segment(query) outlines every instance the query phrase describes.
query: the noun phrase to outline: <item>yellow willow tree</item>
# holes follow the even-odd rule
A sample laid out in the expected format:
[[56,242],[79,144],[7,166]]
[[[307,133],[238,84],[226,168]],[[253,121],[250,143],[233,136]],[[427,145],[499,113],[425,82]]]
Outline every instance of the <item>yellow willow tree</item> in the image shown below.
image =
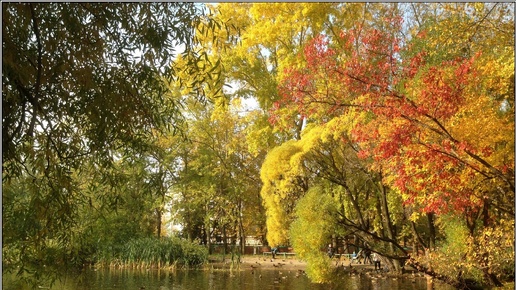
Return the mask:
[[266,210],[267,238],[268,243],[272,246],[287,245],[289,240],[288,233],[288,229],[292,219],[292,214],[296,201],[308,190],[308,185],[301,158],[303,152],[302,148],[293,140],[285,143],[269,152],[262,165],[260,176],[263,184],[260,193]]
[[[320,125],[310,124],[305,129],[300,140],[292,140],[272,150],[262,166],[262,177],[264,184],[262,194],[266,201],[268,215],[269,237],[273,238],[280,237],[291,242],[299,256],[307,261],[309,269],[308,273],[311,280],[320,282],[328,281],[331,271],[326,265],[330,263],[322,249],[329,243],[337,242],[347,252],[346,246],[366,247],[385,256],[385,263],[394,271],[401,271],[400,260],[407,259],[407,252],[403,249],[401,232],[393,229],[406,227],[406,219],[403,213],[401,199],[391,193],[381,182],[381,174],[368,170],[368,161],[360,160],[357,154],[358,149],[350,141],[348,131],[353,122],[352,115],[345,115]],[[298,180],[303,180],[303,187],[296,186]],[[296,210],[288,212],[293,202]]]

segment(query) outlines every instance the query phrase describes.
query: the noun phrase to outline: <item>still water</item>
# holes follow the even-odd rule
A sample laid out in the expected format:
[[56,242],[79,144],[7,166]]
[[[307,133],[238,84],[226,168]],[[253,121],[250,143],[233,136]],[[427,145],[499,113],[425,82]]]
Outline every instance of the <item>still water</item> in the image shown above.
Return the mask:
[[[47,285],[39,285],[38,289],[63,290],[117,290],[121,289],[128,290],[164,290],[179,289],[183,290],[204,289],[222,289],[226,290],[255,289],[263,290],[270,289],[300,290],[305,289],[315,290],[332,289],[357,290],[385,290],[390,289],[409,290],[453,290],[448,286],[434,283],[433,288],[428,286],[425,278],[418,278],[414,279],[409,277],[396,279],[388,278],[381,278],[371,281],[368,277],[343,275],[336,278],[333,284],[312,284],[305,275],[300,275],[294,270],[257,269],[253,271],[247,269],[233,272],[216,270],[178,270],[174,271],[142,270],[118,270],[108,269],[96,271],[92,269],[78,274],[65,275],[51,287]],[[17,281],[4,277],[3,282],[3,289],[12,290],[18,290],[23,289]]]

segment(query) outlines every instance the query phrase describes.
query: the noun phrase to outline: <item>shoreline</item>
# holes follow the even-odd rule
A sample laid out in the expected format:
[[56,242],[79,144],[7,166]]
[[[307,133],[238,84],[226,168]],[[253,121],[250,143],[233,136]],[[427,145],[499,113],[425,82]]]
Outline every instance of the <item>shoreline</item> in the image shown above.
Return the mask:
[[[294,256],[285,258],[279,257],[273,260],[270,256],[252,255],[241,256],[239,265],[231,265],[231,258],[226,258],[224,263],[221,259],[211,260],[207,263],[212,269],[244,271],[247,270],[273,270],[293,272],[304,275],[307,264],[305,261],[298,259]],[[422,280],[431,286],[437,284],[448,285],[444,282],[419,272],[410,266],[405,268],[402,273],[395,273],[388,271],[387,272],[381,271],[377,272],[374,268],[374,264],[364,264],[352,263],[348,258],[333,258],[332,265],[336,270],[338,275],[362,276],[368,278],[372,281],[379,279],[407,279],[414,283],[418,280]],[[506,281],[501,289],[514,289],[514,281]]]
[[[210,259],[206,265],[212,269],[223,270],[277,270],[294,271],[302,273],[306,272],[307,262],[296,258],[295,256],[286,258],[280,257],[273,259],[269,256],[253,255],[241,256],[240,264],[231,264],[231,258],[226,257],[224,262],[220,257]],[[333,258],[332,265],[339,275],[364,276],[375,278],[382,277],[401,278],[403,277],[411,279],[430,279],[430,277],[417,271],[411,267],[406,267],[402,273],[395,273],[388,271],[376,271],[373,264],[366,264],[352,263],[348,258]]]
[[[280,256],[274,259],[270,256],[252,255],[240,256],[240,264],[237,266],[244,269],[274,269],[297,270],[305,270],[307,265],[306,261],[299,259],[294,256],[284,258]],[[340,269],[345,272],[359,271],[362,272],[370,272],[374,271],[374,264],[363,264],[353,263],[347,258],[332,259],[332,265],[335,267]],[[211,265],[215,268],[231,268],[231,257],[229,256],[222,260],[222,257],[213,257],[208,261],[207,265]]]

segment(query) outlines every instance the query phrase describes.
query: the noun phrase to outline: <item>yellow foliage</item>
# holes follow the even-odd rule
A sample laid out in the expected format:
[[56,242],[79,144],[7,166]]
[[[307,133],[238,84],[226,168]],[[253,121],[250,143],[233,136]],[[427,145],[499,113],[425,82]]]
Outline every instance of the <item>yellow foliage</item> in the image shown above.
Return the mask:
[[441,228],[445,232],[446,240],[438,245],[437,249],[417,258],[422,263],[432,267],[437,272],[453,277],[457,276],[460,270],[465,277],[481,279],[483,268],[487,267],[494,273],[503,274],[501,273],[509,274],[514,273],[514,226],[513,221],[501,220],[494,226],[484,228],[473,236],[469,235],[467,228],[457,217],[447,216],[442,216],[437,221],[437,226]]
[[295,181],[302,171],[301,165],[297,160],[296,155],[302,151],[296,141],[289,141],[271,150],[267,156],[262,166],[260,175],[263,185],[260,193],[262,197],[267,214],[267,239],[271,245],[278,245],[285,244],[288,240],[287,230],[290,224],[291,217],[288,216],[287,211],[291,210],[298,196],[302,193],[302,189],[297,185]]
[[331,262],[322,249],[326,249],[333,230],[335,222],[332,217],[332,213],[336,211],[334,204],[335,204],[328,192],[321,187],[314,187],[309,190],[305,196],[301,198],[296,206],[295,213],[297,218],[291,225],[290,232],[292,243],[298,256],[307,262],[307,274],[313,282],[319,283],[328,282],[331,278],[332,271]]

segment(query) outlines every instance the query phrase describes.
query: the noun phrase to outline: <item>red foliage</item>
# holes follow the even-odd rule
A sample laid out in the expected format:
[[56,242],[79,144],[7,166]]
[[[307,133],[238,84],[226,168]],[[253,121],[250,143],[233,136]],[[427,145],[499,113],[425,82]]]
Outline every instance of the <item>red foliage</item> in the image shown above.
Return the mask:
[[[393,186],[409,196],[405,202],[412,203],[422,198],[426,201],[425,211],[460,210],[473,205],[469,197],[472,193],[459,177],[460,171],[452,168],[461,166],[460,155],[466,150],[475,152],[472,145],[453,139],[446,130],[443,124],[456,113],[464,101],[463,89],[466,84],[474,58],[447,61],[435,66],[429,66],[426,59],[429,55],[424,51],[412,53],[412,57],[402,63],[400,59],[401,43],[394,33],[361,27],[340,33],[340,39],[331,43],[323,36],[315,38],[304,50],[305,67],[301,69],[290,69],[285,72],[286,77],[279,89],[281,100],[275,104],[271,112],[271,121],[275,122],[280,107],[289,107],[302,115],[311,116],[318,114],[328,117],[338,116],[351,108],[372,112],[375,117],[367,123],[359,123],[352,131],[353,141],[363,146],[357,155],[361,158],[371,158],[392,168],[397,174]],[[405,95],[406,84],[418,81],[420,85],[418,95],[413,96]],[[391,24],[394,30],[401,25],[401,18],[392,18]],[[381,132],[377,129],[386,124],[388,129]],[[483,148],[484,155],[490,154],[490,148]],[[425,37],[424,31],[417,37]]]

